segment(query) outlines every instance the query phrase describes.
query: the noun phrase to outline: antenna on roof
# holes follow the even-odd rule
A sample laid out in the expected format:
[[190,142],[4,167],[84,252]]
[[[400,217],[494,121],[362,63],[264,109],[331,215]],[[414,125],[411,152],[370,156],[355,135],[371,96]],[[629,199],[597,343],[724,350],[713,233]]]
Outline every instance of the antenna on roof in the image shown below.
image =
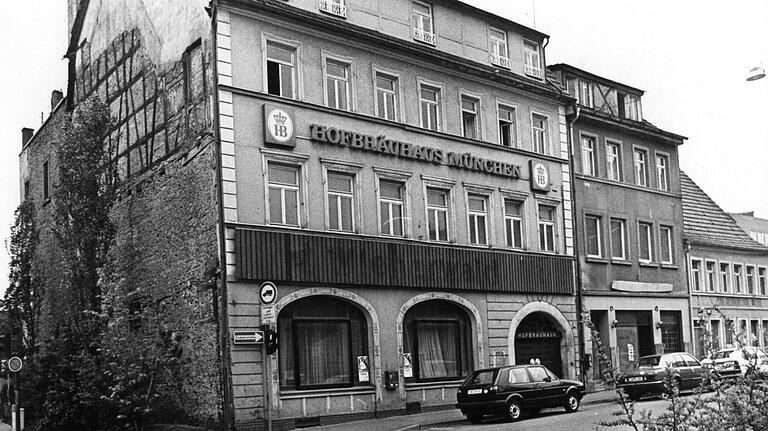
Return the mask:
[[535,0],[531,0],[532,7],[533,23],[533,28],[536,29],[537,29],[536,22],[536,17],[535,4]]

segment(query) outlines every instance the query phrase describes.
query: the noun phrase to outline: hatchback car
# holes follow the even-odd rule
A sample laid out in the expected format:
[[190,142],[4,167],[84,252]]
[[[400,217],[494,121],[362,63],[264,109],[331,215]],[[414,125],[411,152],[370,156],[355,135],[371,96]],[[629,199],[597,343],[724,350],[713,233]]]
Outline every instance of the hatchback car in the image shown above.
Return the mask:
[[709,358],[702,361],[703,365],[711,368],[715,378],[733,378],[745,376],[748,372],[756,372],[763,376],[768,375],[768,355],[761,350],[755,347],[745,347],[743,348],[728,348],[719,350],[712,354]]
[[534,414],[543,408],[564,407],[567,412],[576,412],[585,393],[585,388],[582,382],[560,379],[544,366],[538,365],[519,365],[476,370],[458,387],[456,407],[473,423],[479,423],[485,415],[501,415],[512,421],[518,420],[524,412]]
[[672,385],[671,392],[675,393],[680,390],[687,390],[699,387],[703,382],[708,383],[711,378],[711,370],[703,365],[690,354],[683,352],[670,353],[651,355],[640,357],[634,367],[621,375],[618,380],[618,387],[622,388],[632,400],[636,400],[645,394],[669,395],[664,383],[666,377]]

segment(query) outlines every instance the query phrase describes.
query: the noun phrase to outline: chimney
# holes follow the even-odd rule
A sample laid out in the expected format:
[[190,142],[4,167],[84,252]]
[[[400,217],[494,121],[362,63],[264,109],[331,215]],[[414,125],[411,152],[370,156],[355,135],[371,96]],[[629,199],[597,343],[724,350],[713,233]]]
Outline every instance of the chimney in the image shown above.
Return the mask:
[[53,90],[51,96],[51,110],[52,112],[63,98],[63,92],[60,90]]
[[22,131],[22,148],[30,141],[34,134],[34,129],[28,128],[23,128]]

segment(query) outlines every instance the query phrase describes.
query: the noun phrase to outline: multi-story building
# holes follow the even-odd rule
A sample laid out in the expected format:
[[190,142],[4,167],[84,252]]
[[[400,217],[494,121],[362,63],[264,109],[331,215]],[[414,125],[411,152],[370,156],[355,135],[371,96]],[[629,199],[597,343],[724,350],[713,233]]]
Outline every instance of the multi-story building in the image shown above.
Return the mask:
[[681,173],[684,221],[684,234],[691,300],[691,315],[695,331],[695,354],[700,358],[721,347],[732,346],[753,346],[768,347],[768,262],[768,247],[755,241],[734,221],[734,217],[725,213],[686,173]]
[[[563,377],[580,378],[569,167],[564,106],[572,100],[545,80],[545,34],[455,1],[219,1],[214,11],[222,200],[226,242],[227,321],[231,331],[256,330],[262,323],[276,325],[280,349],[266,358],[260,346],[231,345],[231,368],[236,422],[239,427],[258,426],[266,415],[289,426],[452,406],[458,384],[472,369],[496,364],[538,361]],[[262,308],[257,291],[265,280],[277,285],[277,302]]]
[[[666,351],[681,351],[690,349],[689,311],[682,240],[682,210],[677,147],[686,139],[682,136],[659,129],[644,119],[641,107],[643,91],[565,64],[557,64],[549,67],[553,79],[578,101],[567,115],[572,151],[574,183],[574,218],[578,233],[578,250],[583,308],[598,329],[601,341],[614,367],[627,368],[640,356]],[[596,381],[602,378],[604,365],[596,361],[587,377]],[[585,354],[595,354],[596,344],[585,333]]]
[[737,213],[728,213],[743,230],[748,233],[751,238],[761,244],[768,246],[768,219],[755,217],[753,210],[749,212]]

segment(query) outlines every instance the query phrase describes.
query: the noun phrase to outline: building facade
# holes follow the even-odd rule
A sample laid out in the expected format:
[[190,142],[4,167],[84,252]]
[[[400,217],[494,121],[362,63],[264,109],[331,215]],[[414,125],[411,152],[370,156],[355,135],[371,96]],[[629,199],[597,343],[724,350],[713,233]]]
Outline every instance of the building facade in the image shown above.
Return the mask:
[[[345,1],[220,1],[214,13],[224,221],[226,232],[226,288],[230,331],[249,331],[269,323],[278,330],[279,349],[266,358],[260,346],[231,344],[232,386],[236,424],[241,428],[261,425],[267,415],[289,427],[453,406],[458,383],[473,369],[497,364],[539,361],[563,377],[580,378],[569,168],[564,106],[572,99],[544,80],[546,35],[455,1],[344,2]],[[268,309],[260,306],[259,287],[265,280],[277,285],[277,301]]]
[[[684,212],[686,252],[691,300],[691,314],[695,332],[695,353],[698,358],[704,357],[722,347],[758,346],[764,349],[768,346],[768,253],[768,247],[755,241],[688,176],[681,173]],[[746,226],[759,225],[755,223]]]
[[[574,179],[575,225],[577,229],[579,262],[583,308],[598,330],[601,341],[614,367],[627,368],[640,356],[666,351],[688,351],[690,347],[689,313],[682,239],[682,211],[677,147],[683,143],[685,137],[658,129],[643,118],[641,106],[642,91],[565,64],[550,66],[551,78],[578,101],[567,116],[571,141]],[[603,366],[596,360],[586,377],[595,381],[602,380]],[[586,333],[584,354],[595,355],[597,346]]]
[[755,217],[753,210],[749,212],[737,213],[728,213],[741,228],[754,240],[764,245],[768,246],[768,219]]

